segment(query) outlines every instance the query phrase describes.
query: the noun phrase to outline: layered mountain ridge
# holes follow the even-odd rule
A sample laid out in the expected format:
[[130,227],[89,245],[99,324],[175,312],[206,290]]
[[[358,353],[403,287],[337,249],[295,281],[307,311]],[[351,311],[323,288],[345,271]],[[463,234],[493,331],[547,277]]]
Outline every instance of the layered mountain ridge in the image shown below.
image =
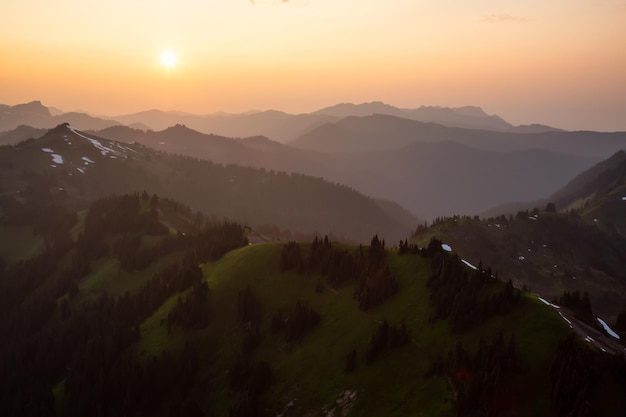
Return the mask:
[[62,201],[67,205],[78,208],[97,198],[107,195],[135,192],[145,190],[182,201],[195,209],[210,213],[218,218],[225,217],[248,222],[253,226],[274,225],[283,230],[308,234],[327,233],[353,241],[364,241],[374,233],[387,234],[389,239],[395,240],[405,236],[418,220],[396,204],[390,202],[380,203],[349,188],[307,176],[231,165],[226,166],[207,161],[165,154],[137,144],[123,143],[84,133],[68,125],[60,125],[39,139],[28,141],[16,147],[7,147],[0,149],[2,192],[4,196],[26,196],[30,193]]

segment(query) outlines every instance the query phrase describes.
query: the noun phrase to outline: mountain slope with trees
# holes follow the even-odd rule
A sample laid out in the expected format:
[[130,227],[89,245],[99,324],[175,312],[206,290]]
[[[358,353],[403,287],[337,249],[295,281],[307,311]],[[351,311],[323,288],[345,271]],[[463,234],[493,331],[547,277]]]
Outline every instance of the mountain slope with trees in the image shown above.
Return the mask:
[[48,199],[62,203],[74,209],[84,208],[92,201],[106,195],[140,192],[147,188],[162,196],[176,199],[198,210],[210,213],[218,218],[228,218],[246,222],[253,226],[267,225],[279,228],[285,236],[300,233],[312,236],[316,233],[331,234],[348,240],[366,242],[372,234],[379,233],[392,240],[404,238],[417,223],[413,216],[397,205],[389,202],[381,203],[344,186],[307,176],[232,165],[223,165],[188,157],[170,155],[141,146],[112,141],[83,133],[65,125],[60,125],[41,138],[17,146],[0,149],[0,174],[4,180],[0,184],[3,196],[14,198]]
[[433,236],[437,236],[450,244],[453,248],[472,262],[484,261],[515,281],[518,286],[528,286],[548,299],[562,296],[564,291],[588,293],[595,311],[601,314],[607,322],[614,323],[626,302],[626,257],[626,210],[626,159],[624,151],[619,151],[610,158],[598,164],[571,180],[564,188],[543,201],[523,204],[515,214],[491,215],[484,219],[457,216],[436,219],[430,227],[419,227],[413,237],[414,241],[423,244]]
[[[4,267],[0,328],[7,342],[0,347],[0,409],[3,415],[71,416],[76,415],[182,416],[321,415],[402,416],[418,413],[435,416],[470,415],[567,415],[589,409],[598,416],[620,415],[625,409],[618,397],[607,405],[603,401],[607,392],[620,392],[625,386],[623,358],[600,354],[569,335],[567,323],[533,296],[495,278],[489,269],[472,270],[434,239],[423,249],[404,244],[391,252],[384,240],[374,236],[368,246],[344,246],[325,238],[306,243],[247,245],[243,226],[209,219],[174,201],[145,193],[98,199],[83,213],[45,208],[49,227],[34,232],[50,243],[36,256]],[[20,203],[2,214],[3,222],[18,212],[24,215],[17,227],[36,227],[43,213],[33,205]],[[589,384],[582,392],[575,383],[576,373],[605,379],[602,385]],[[586,357],[574,366],[565,366],[559,357]],[[369,303],[368,291],[380,297]]]

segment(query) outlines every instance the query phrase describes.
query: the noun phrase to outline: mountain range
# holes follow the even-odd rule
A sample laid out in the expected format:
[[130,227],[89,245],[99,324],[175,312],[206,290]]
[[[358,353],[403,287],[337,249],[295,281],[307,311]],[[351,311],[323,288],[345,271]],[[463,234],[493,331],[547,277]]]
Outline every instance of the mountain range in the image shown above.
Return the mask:
[[85,113],[77,112],[68,112],[59,114],[59,111],[54,111],[54,116],[49,108],[45,106],[39,101],[33,101],[33,102],[11,106],[5,105],[0,105],[0,132],[9,131],[15,129],[21,125],[26,125],[35,128],[45,128],[50,129],[62,123],[70,123],[80,129],[101,129],[112,126],[119,125],[120,122],[97,117]]
[[[511,201],[530,201],[544,198],[557,190],[575,175],[626,146],[626,133],[568,132],[547,128],[515,129],[497,116],[489,116],[476,106],[451,109],[421,107],[412,111],[376,102],[359,105],[341,104],[308,114],[294,115],[273,111],[232,115],[220,114],[200,116],[177,112],[150,111],[98,122],[108,126],[91,128],[92,133],[115,140],[141,143],[159,150],[192,156],[220,163],[235,164],[310,175],[347,185],[369,196],[396,201],[419,217],[428,218],[459,213],[478,214]],[[17,114],[35,114],[40,122],[50,113],[40,102],[10,107],[2,120],[7,121]],[[0,134],[0,143],[11,143],[42,132],[20,128]],[[155,125],[164,128],[158,132],[117,125],[123,122],[137,127]],[[462,119],[475,128],[452,127]],[[412,120],[418,117],[449,125]],[[56,122],[67,115],[53,117]],[[202,134],[212,129],[214,133]],[[25,115],[19,122],[26,122]]]
[[83,112],[63,112],[55,108],[43,106],[39,100],[28,103],[11,106],[7,105],[0,105],[0,132],[14,129],[21,124],[39,128],[51,128],[63,122],[67,122],[83,130],[96,130],[115,125],[124,125],[145,130],[162,130],[177,124],[183,124],[200,132],[232,137],[242,137],[262,135],[280,142],[288,142],[320,126],[337,121],[349,116],[368,116],[376,114],[388,115],[425,122],[434,122],[445,126],[502,131],[534,132],[551,131],[556,129],[541,125],[513,126],[496,115],[487,115],[481,108],[469,106],[456,108],[422,106],[415,109],[402,109],[379,102],[364,103],[358,105],[346,103],[324,108],[308,114],[291,114],[275,110],[230,114],[220,112],[207,115],[199,115],[175,111],[149,110],[131,114],[101,117],[92,116]]
[[[0,377],[0,415],[50,416],[112,415],[180,417],[231,416],[454,416],[622,416],[626,414],[626,308],[626,157],[623,133],[564,132],[547,129],[537,133],[497,130],[504,122],[475,108],[456,109],[456,119],[482,119],[492,130],[453,127],[368,111],[396,111],[378,102],[364,106],[338,105],[302,119],[317,121],[285,144],[258,133],[239,138],[203,133],[178,123],[157,131],[118,125],[85,130],[64,122],[47,131],[22,124],[0,135],[0,255]],[[516,212],[485,217],[467,215],[510,201],[525,201]],[[59,117],[33,103],[8,112],[30,114],[31,120]],[[413,216],[412,211],[435,218],[430,224]]]
[[127,144],[84,133],[63,123],[38,139],[24,142],[17,146],[0,148],[0,171],[2,195],[6,198],[26,198],[31,194],[37,198],[46,197],[75,209],[86,206],[95,199],[112,194],[129,193],[145,190],[178,200],[192,207],[220,218],[224,217],[248,223],[252,226],[273,226],[285,231],[312,236],[317,233],[330,234],[352,241],[363,242],[376,233],[395,241],[405,236],[419,221],[395,203],[369,198],[345,186],[300,174],[290,174],[232,165],[223,165],[188,157],[170,155],[136,144]]
[[[361,127],[359,131],[368,132],[368,125],[384,126],[377,133],[364,137],[347,134],[341,137],[354,144],[344,152],[305,149],[292,144],[281,144],[262,137],[236,139],[204,134],[180,125],[157,132],[144,132],[124,127],[116,127],[94,132],[100,136],[130,143],[137,142],[162,151],[188,155],[221,163],[260,167],[274,170],[303,173],[347,185],[367,195],[396,201],[419,217],[425,218],[462,213],[474,214],[506,202],[520,200],[532,200],[546,196],[558,189],[574,176],[597,161],[597,158],[533,148],[504,151],[487,150],[466,145],[463,140],[455,141],[433,139],[421,140],[417,129],[419,139],[402,137],[402,144],[393,145],[391,139],[369,151],[365,142],[378,143],[377,138],[392,137],[390,131],[406,123],[437,130],[452,129],[433,124],[425,124],[389,116],[349,117],[336,124],[347,123]],[[598,139],[609,149],[621,145],[621,141],[590,138],[581,147],[590,147]],[[364,150],[356,150],[362,141]],[[317,148],[324,148],[321,139]],[[469,136],[475,131],[465,130]],[[626,134],[623,141],[626,147]]]

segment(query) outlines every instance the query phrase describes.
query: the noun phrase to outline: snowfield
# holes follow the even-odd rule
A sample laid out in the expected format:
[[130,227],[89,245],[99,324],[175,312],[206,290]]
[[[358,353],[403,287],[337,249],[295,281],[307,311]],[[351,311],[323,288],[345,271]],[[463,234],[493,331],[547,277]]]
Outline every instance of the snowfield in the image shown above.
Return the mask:
[[452,248],[447,244],[441,244],[442,249],[448,252],[451,252],[452,250]]

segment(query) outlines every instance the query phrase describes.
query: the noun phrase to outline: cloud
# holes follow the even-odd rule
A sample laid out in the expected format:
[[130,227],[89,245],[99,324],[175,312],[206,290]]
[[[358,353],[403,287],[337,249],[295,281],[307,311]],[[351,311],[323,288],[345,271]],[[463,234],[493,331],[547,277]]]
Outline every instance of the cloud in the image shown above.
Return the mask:
[[528,18],[520,16],[514,16],[509,14],[503,13],[495,13],[493,14],[484,15],[481,20],[484,22],[491,23],[513,22],[522,23],[528,23],[533,21],[533,19]]

